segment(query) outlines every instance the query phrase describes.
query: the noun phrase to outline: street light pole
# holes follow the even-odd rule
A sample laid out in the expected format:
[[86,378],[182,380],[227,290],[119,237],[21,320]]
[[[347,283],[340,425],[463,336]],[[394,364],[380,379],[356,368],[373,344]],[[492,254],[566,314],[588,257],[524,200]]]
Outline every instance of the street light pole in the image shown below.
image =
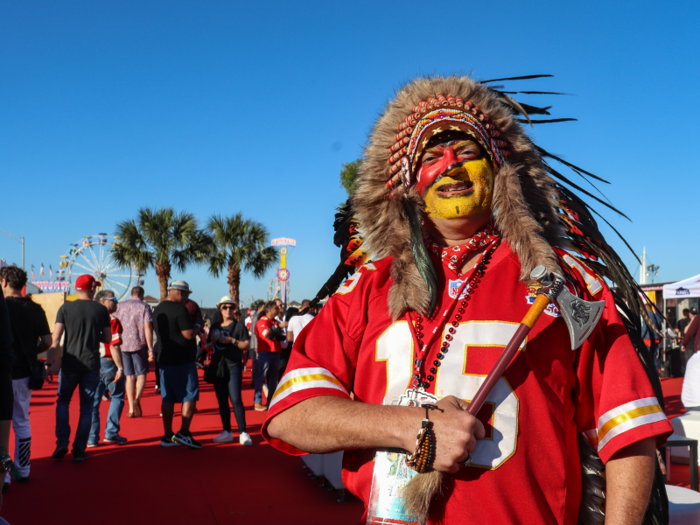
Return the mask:
[[8,237],[16,242],[20,243],[22,247],[22,269],[25,270],[25,237],[22,237],[0,228],[0,233],[2,233]]

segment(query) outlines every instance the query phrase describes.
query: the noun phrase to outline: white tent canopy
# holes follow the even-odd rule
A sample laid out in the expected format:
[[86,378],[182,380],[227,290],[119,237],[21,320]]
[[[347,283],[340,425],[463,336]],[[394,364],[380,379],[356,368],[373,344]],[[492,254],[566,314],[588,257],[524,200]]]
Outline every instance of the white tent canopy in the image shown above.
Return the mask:
[[663,294],[664,300],[675,299],[700,298],[700,275],[696,275],[696,276],[674,283],[663,285]]

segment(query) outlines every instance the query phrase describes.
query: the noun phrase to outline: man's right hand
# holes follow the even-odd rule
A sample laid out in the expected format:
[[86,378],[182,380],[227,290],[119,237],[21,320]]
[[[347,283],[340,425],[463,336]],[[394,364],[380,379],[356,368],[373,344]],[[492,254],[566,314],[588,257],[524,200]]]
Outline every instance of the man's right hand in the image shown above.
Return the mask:
[[148,354],[148,362],[154,362],[154,353],[153,351],[149,351]]
[[[467,459],[468,455],[476,448],[476,440],[485,438],[485,430],[482,423],[467,411],[468,404],[454,396],[447,396],[437,403],[437,409],[429,411],[429,418],[432,423],[437,442],[436,457],[432,467],[437,471],[455,473],[459,471],[460,467],[459,463]],[[415,448],[415,439],[412,440],[413,446],[407,450],[412,453]],[[415,434],[420,430],[416,428]]]

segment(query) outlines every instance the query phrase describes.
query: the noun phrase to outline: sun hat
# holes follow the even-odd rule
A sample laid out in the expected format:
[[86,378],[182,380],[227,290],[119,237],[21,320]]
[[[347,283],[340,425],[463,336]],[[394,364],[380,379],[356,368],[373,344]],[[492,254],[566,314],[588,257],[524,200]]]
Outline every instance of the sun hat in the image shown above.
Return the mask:
[[83,274],[78,277],[76,281],[75,288],[78,291],[87,291],[92,290],[96,287],[101,285],[101,283],[95,280],[94,277],[88,274]]
[[217,307],[223,304],[231,304],[235,305],[237,303],[229,296],[223,296],[217,304]]
[[168,286],[168,290],[178,290],[191,293],[192,291],[190,288],[188,283],[184,281],[180,280],[175,280],[177,281],[172,281],[170,285]]

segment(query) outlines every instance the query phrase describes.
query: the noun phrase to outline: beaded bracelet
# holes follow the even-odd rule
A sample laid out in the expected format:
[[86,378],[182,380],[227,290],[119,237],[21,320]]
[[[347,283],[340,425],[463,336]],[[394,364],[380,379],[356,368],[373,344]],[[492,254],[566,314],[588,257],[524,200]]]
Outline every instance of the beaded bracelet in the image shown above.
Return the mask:
[[437,408],[435,405],[427,404],[423,405],[426,410],[426,415],[422,422],[422,425],[417,437],[416,448],[413,454],[407,454],[406,460],[406,464],[417,472],[422,473],[429,469],[435,459],[436,448],[435,443],[435,435],[432,429],[433,424],[429,420],[429,410]]

